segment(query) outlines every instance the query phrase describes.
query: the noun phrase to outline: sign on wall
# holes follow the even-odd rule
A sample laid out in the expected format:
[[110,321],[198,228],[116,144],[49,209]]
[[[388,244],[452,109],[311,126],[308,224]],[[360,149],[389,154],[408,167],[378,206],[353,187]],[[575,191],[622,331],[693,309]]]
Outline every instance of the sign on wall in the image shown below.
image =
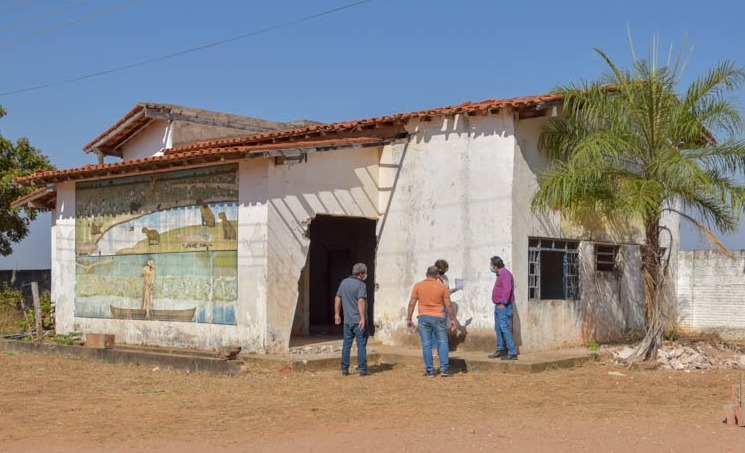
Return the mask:
[[235,324],[235,310],[237,302],[237,212],[238,190],[236,165],[221,166],[79,183],[76,188],[76,227],[75,231],[76,275],[75,316],[82,317]]

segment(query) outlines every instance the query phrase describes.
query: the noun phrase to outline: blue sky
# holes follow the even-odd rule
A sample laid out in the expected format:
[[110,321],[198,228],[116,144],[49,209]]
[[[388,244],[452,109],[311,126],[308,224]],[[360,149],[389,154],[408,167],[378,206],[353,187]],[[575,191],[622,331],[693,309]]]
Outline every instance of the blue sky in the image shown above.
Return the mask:
[[[726,58],[745,66],[745,49],[740,28],[745,8],[740,2],[646,1],[628,0],[624,2],[572,1],[501,2],[492,0],[372,0],[354,5],[354,0],[257,0],[253,1],[139,0],[0,0],[0,103],[8,113],[0,122],[0,133],[12,140],[25,136],[61,169],[95,163],[94,157],[84,154],[81,148],[141,101],[163,102],[281,121],[308,119],[328,122],[357,119],[481,100],[546,93],[558,84],[595,77],[605,69],[592,48],[601,48],[623,66],[631,61],[627,30],[631,30],[638,53],[644,57],[654,36],[664,47],[693,49],[685,73],[684,84]],[[15,255],[0,259],[0,268],[49,268],[49,214],[34,224],[30,238],[17,246]],[[163,57],[241,36],[246,37],[170,58]],[[745,248],[742,235],[724,239],[730,247]],[[699,247],[696,236],[686,233],[684,247]],[[107,74],[65,82],[103,72]],[[352,5],[324,15],[314,15]]]

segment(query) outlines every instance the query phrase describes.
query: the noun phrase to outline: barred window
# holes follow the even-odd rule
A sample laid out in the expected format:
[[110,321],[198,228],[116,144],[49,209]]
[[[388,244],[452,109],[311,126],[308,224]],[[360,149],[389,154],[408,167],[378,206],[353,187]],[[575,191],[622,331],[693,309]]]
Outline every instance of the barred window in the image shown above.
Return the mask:
[[579,242],[560,239],[529,238],[528,295],[529,300],[575,300],[580,298],[579,275]]
[[595,267],[596,271],[611,272],[615,270],[615,264],[618,251],[618,247],[613,245],[607,245],[595,244]]

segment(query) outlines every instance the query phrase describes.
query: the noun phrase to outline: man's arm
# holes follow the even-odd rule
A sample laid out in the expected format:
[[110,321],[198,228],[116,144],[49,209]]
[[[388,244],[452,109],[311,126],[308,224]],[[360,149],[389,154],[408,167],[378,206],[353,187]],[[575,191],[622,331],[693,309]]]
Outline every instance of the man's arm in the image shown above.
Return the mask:
[[334,315],[335,324],[337,325],[341,324],[341,318],[340,314],[341,306],[341,297],[337,295],[335,298],[334,303],[334,307],[335,317]]
[[454,309],[449,296],[447,293],[444,298],[444,303],[449,316],[449,326],[448,326],[451,331],[455,330],[456,326]]
[[359,329],[362,330],[365,328],[366,320],[366,299],[360,297],[357,301],[358,308],[360,317],[359,325]]
[[415,307],[417,303],[417,299],[415,297],[411,297],[408,305],[407,316],[407,325],[408,327],[412,327],[414,326],[412,318],[414,310]]

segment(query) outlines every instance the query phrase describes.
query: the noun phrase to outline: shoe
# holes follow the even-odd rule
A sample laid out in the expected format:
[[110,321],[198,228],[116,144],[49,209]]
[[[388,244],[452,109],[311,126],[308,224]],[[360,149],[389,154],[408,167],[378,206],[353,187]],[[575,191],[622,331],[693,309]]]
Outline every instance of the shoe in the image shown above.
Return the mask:
[[434,378],[435,376],[436,375],[432,372],[425,372],[423,375],[423,377],[428,378]]
[[502,360],[517,360],[518,356],[516,355],[504,355],[499,359]]
[[348,376],[349,374],[349,372],[347,371],[343,371],[341,372],[342,376]]
[[369,376],[369,373],[366,371],[362,372],[359,372],[359,375],[360,377]]
[[450,371],[441,371],[440,373],[440,377],[452,377],[452,373],[451,375]]
[[488,357],[493,359],[496,358],[503,357],[507,355],[507,352],[502,350],[498,350],[496,351],[488,356]]

